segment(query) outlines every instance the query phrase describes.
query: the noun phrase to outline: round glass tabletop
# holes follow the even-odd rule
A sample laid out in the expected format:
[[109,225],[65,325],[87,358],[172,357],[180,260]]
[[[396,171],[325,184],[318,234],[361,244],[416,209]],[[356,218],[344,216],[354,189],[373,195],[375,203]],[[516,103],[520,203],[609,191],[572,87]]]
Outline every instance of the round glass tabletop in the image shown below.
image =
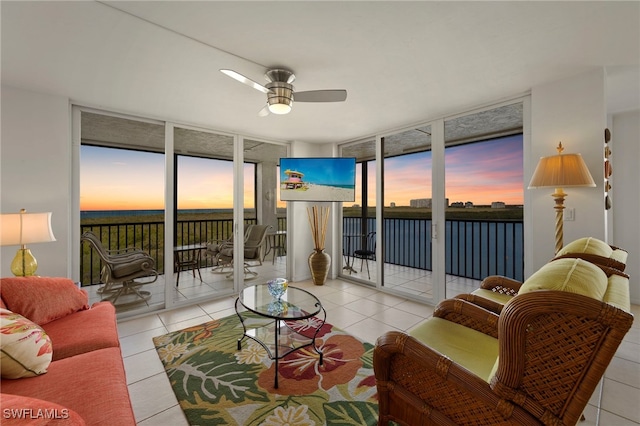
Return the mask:
[[238,298],[241,304],[247,309],[259,315],[276,319],[288,320],[303,319],[317,315],[322,308],[321,303],[317,297],[305,290],[295,287],[289,286],[279,300],[271,296],[268,290],[267,284],[258,284],[246,288],[241,291]]

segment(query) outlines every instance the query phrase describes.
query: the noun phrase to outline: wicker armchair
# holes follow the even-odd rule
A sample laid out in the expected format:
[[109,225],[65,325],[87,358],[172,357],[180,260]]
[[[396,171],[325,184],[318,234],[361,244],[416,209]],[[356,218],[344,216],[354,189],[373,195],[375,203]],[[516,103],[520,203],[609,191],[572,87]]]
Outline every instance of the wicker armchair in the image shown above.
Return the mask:
[[[470,294],[460,294],[455,297],[470,301],[491,311],[499,314],[503,306],[513,297],[518,294],[519,290],[522,285],[522,282],[503,276],[487,276],[481,283],[480,288],[476,289]],[[602,270],[610,279],[612,276],[620,281],[629,280],[629,275],[616,268],[592,262],[591,260],[586,259]],[[555,258],[551,261],[556,261],[560,259],[582,258],[577,256],[573,256],[559,257]]]
[[[610,245],[602,241],[592,237],[584,237],[573,241],[565,246],[558,252],[553,260],[569,258],[579,258],[590,262],[600,267],[607,275],[616,274],[628,278],[624,272],[628,255],[627,251],[621,248]],[[512,297],[516,295],[522,283],[513,279],[501,276],[488,276],[482,283],[480,289],[476,290],[472,294],[486,298],[502,304],[506,303]]]
[[[628,254],[626,250],[611,245],[592,237],[584,237],[575,240],[563,247],[552,261],[563,259],[582,259],[599,266],[609,277],[613,274],[628,278],[624,271]],[[522,283],[513,279],[501,276],[490,276],[484,279],[479,289],[473,291],[471,295],[458,295],[467,300],[473,300],[483,306],[497,313],[502,306],[517,294]],[[477,296],[497,303],[491,304],[477,299]]]
[[[607,278],[599,269],[588,270],[594,266],[581,260],[571,260],[596,278],[585,281],[584,274],[575,278],[579,281],[568,291],[536,290],[546,276],[538,274],[538,284],[512,298],[498,314],[465,300],[455,299],[446,300],[439,304],[432,317],[412,329],[409,333],[389,332],[378,338],[374,352],[374,367],[379,399],[379,425],[387,425],[390,420],[403,425],[572,425],[577,422],[621,341],[633,322],[633,316],[628,312],[602,300],[610,290]],[[591,293],[591,285],[601,286],[595,299]],[[556,288],[558,283],[551,283],[550,288]],[[627,279],[626,298],[629,297]]]

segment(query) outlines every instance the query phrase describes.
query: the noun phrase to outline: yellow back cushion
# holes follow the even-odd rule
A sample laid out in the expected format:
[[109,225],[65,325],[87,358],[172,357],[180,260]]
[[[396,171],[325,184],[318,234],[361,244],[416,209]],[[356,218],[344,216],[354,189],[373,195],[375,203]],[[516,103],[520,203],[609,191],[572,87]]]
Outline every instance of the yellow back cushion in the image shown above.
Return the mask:
[[528,279],[524,282],[519,291],[520,294],[538,290],[553,290],[569,292],[586,296],[602,301],[607,290],[608,284],[608,280],[606,274],[598,267],[586,261],[576,258],[567,258],[553,261],[548,263],[537,271]]
[[574,253],[582,253],[602,256],[606,258],[610,258],[614,250],[606,243],[593,237],[585,237],[576,240],[563,247],[557,254],[557,256],[561,256]]

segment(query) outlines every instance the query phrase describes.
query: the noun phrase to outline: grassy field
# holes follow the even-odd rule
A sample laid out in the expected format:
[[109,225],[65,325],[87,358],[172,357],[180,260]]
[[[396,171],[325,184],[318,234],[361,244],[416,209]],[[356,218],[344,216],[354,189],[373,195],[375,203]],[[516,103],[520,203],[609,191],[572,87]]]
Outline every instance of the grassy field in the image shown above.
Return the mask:
[[[479,219],[508,220],[523,220],[523,206],[508,206],[503,209],[494,209],[489,206],[478,206],[473,208],[454,208],[450,207],[446,209],[446,219],[469,220]],[[153,215],[138,215],[82,219],[81,225],[132,223],[144,223],[163,222],[165,217],[161,214]],[[401,206],[399,207],[385,207],[383,215],[387,218],[414,218],[431,219],[431,209]],[[178,214],[178,221],[229,220],[234,219],[231,212],[216,212],[214,213],[200,213]],[[342,209],[344,217],[361,217],[361,208],[346,207]],[[245,212],[245,219],[255,219],[255,210]],[[286,217],[286,209],[278,208],[278,217]],[[375,217],[375,207],[369,207],[368,212],[368,217]]]

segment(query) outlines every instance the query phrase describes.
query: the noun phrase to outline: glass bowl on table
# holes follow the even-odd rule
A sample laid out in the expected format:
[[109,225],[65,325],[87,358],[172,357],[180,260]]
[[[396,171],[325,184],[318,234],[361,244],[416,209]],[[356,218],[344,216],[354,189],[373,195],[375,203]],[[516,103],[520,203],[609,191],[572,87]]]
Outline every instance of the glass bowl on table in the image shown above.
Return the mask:
[[267,288],[270,295],[275,299],[279,300],[283,296],[287,289],[288,283],[287,279],[281,278],[275,278],[267,282]]

